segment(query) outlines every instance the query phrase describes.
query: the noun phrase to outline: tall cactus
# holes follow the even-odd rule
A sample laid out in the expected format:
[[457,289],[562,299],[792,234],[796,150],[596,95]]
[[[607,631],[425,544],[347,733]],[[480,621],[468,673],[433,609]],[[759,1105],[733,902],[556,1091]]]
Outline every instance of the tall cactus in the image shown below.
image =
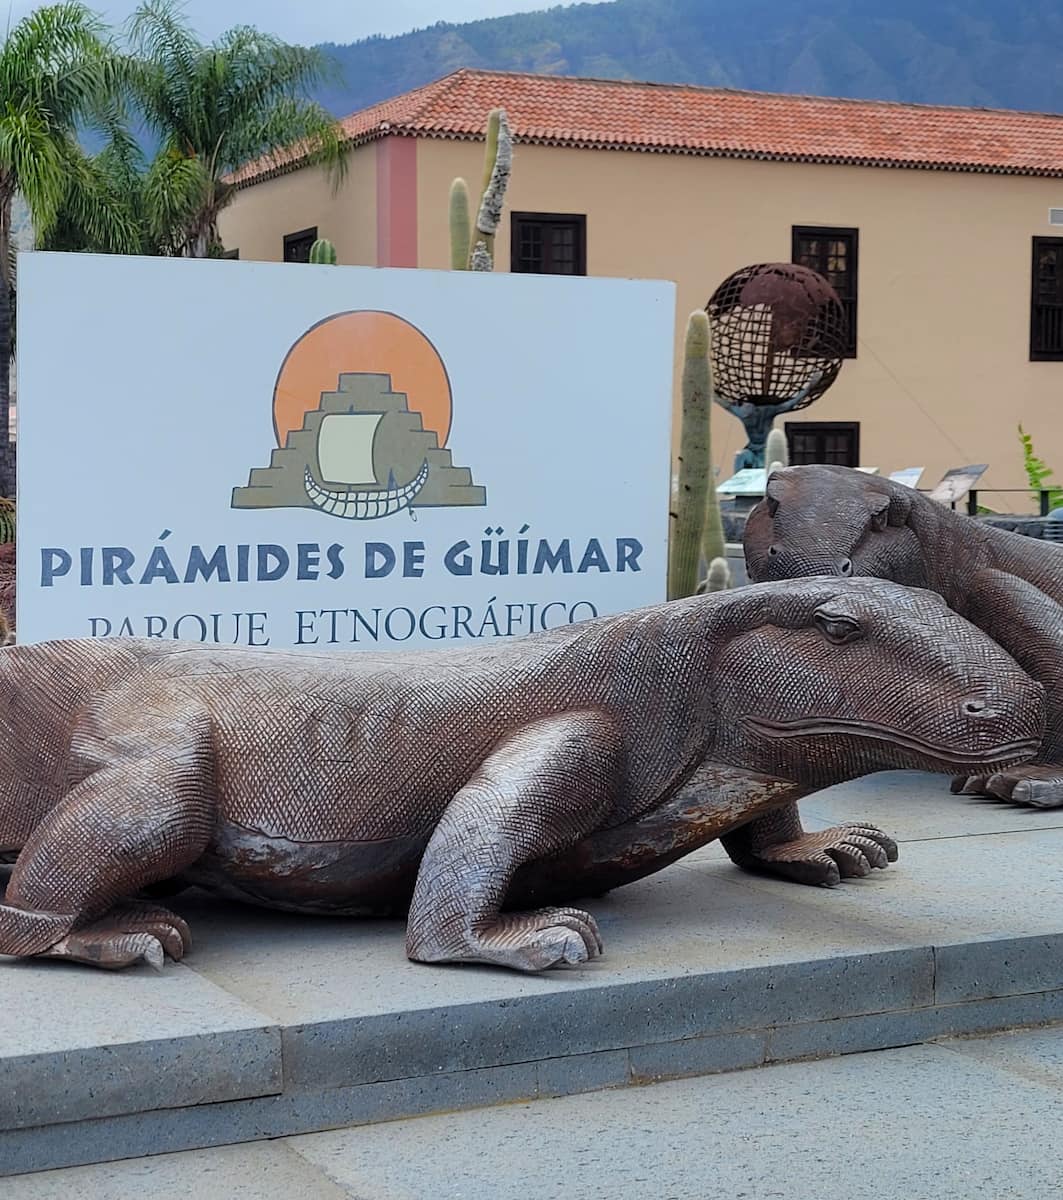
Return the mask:
[[699,585],[697,590],[698,594],[714,593],[732,588],[733,578],[730,566],[725,557],[716,557],[709,564],[706,577]]
[[452,182],[450,197],[451,268],[478,271],[492,271],[494,266],[494,245],[512,167],[512,138],[504,109],[495,109],[489,114],[481,196],[474,226],[470,231],[468,186],[462,178]]
[[449,211],[451,270],[469,270],[471,243],[471,226],[469,192],[466,181],[462,178],[456,178],[451,185]]
[[489,111],[485,141],[485,151],[480,194],[481,198],[485,195],[491,184],[498,155],[499,144],[505,117],[504,110],[500,108]]
[[317,239],[311,247],[309,259],[310,264],[325,265],[337,265],[337,254],[333,243],[326,239]]
[[[682,383],[682,422],[680,440],[678,485],[671,534],[668,588],[669,600],[694,595],[697,589],[703,539],[709,540],[710,491],[715,498],[715,487],[712,479],[710,421],[712,389],[711,369],[709,360],[710,332],[707,314],[699,309],[690,315],[686,331]],[[725,553],[721,525],[719,533],[719,547],[708,557],[709,561]],[[719,522],[719,509],[716,503],[715,512]]]
[[773,427],[768,434],[765,449],[765,461],[769,474],[774,469],[788,466],[788,452],[786,436],[783,431]]
[[508,185],[512,164],[512,141],[505,110],[500,108],[490,111],[488,122],[484,169],[484,179],[481,202],[476,221],[476,234],[474,252],[480,247],[481,241],[493,267],[495,238],[501,217],[505,193]]
[[[705,522],[702,543],[702,559],[707,564],[711,564],[717,559],[726,560],[726,542],[716,483],[711,444],[711,419],[706,445],[707,469],[708,476],[707,491],[705,503]],[[711,375],[709,386],[711,395]]]

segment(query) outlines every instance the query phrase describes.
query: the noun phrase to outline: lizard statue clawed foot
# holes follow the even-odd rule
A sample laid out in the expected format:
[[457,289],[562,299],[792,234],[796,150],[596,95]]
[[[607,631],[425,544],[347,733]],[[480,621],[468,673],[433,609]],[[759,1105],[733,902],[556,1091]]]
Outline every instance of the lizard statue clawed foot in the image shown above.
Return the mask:
[[[897,843],[877,827],[864,824],[848,824],[812,832],[801,831],[798,823],[795,836],[782,840],[762,841],[757,835],[755,824],[723,840],[725,847],[736,864],[753,873],[771,875],[809,885],[831,887],[838,885],[842,879],[866,877],[874,869],[881,869],[898,859]],[[778,817],[774,813],[770,819],[774,825]]]
[[1048,809],[1063,807],[1063,765],[1059,764],[1033,765],[1018,766],[1007,771],[989,774],[954,777],[950,790],[955,794],[986,796],[1020,805]]
[[188,925],[178,916],[160,907],[143,903],[130,902],[116,907],[103,918],[73,930],[39,956],[72,960],[103,968],[118,969],[143,961],[157,970],[162,970],[166,958],[179,962],[192,945]]
[[418,945],[413,957],[422,962],[468,961],[497,965],[528,972],[535,972],[557,966],[582,964],[601,955],[603,944],[596,922],[590,914],[576,908],[545,908],[537,911],[502,914],[481,931],[471,931],[456,944]]
[[806,833],[795,841],[767,848],[761,852],[759,867],[766,872],[799,882],[829,887],[836,886],[843,878],[857,878],[869,875],[873,869],[880,869],[898,860],[897,844],[883,832],[875,827],[862,825],[844,825],[821,831]]

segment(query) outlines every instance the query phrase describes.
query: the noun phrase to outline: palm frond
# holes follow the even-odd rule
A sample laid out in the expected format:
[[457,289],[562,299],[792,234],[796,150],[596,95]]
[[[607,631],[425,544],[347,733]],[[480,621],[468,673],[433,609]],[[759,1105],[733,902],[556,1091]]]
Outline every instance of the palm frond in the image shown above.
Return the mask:
[[84,55],[96,53],[103,43],[104,28],[98,16],[81,3],[67,2],[40,7],[26,15],[12,28],[0,49],[0,79],[5,83],[14,83],[49,72],[60,74]]
[[79,3],[63,3],[38,9],[23,18],[13,29],[0,50],[0,94],[35,106],[47,115],[56,129],[69,129],[108,93],[110,50],[103,37],[103,27],[95,14]]
[[139,105],[150,128],[162,137],[177,136],[184,142],[183,148],[187,153],[197,149],[190,136],[198,124],[202,89],[196,83],[204,48],[183,18],[183,7],[172,0],[149,0],[136,10],[128,24],[130,48],[142,65],[135,88]]
[[[318,51],[290,45],[250,27],[237,25],[208,46],[194,35],[175,0],[146,0],[130,21],[129,34],[133,55],[140,60],[128,75],[137,108],[166,147],[149,170],[148,208],[153,224],[173,230],[183,221],[182,253],[200,253],[215,239],[217,217],[234,193],[222,181],[225,174],[249,160],[297,143],[310,160],[328,165],[337,184],[343,176],[347,162],[337,123],[326,111],[306,98],[311,84],[329,75],[333,65]],[[187,208],[198,194],[199,209],[193,213]]]
[[234,126],[225,143],[224,161],[220,164],[224,171],[233,170],[248,161],[282,148],[293,147],[310,162],[323,164],[340,180],[346,171],[347,159],[339,125],[331,115],[317,104],[288,97],[278,97],[269,107],[258,113],[249,113],[241,123]]
[[0,47],[0,174],[8,192],[19,190],[27,201],[36,230],[44,236],[57,219],[70,182],[65,171],[78,122],[95,119],[115,107],[107,92],[113,83],[111,49],[105,41],[99,18],[81,3],[69,2],[45,6],[28,14],[14,26]]
[[146,0],[133,14],[127,25],[130,48],[142,60],[156,64],[165,64],[175,77],[180,75],[189,80],[193,79],[202,48],[201,44],[184,18],[184,6],[174,0]]
[[89,158],[75,143],[69,147],[66,164],[68,185],[55,231],[46,233],[41,248],[81,249],[101,253],[138,254],[150,250],[143,202],[143,186],[139,169],[139,150],[128,142],[127,135],[119,135],[99,155]]
[[35,106],[24,101],[20,106],[10,102],[5,109],[0,109],[0,171],[9,177],[25,198],[37,230],[44,231],[54,221],[66,190],[67,181],[64,172],[63,140],[50,125],[46,114],[42,114]]
[[169,147],[159,153],[149,168],[145,182],[145,202],[148,225],[153,238],[171,254],[180,254],[214,219],[210,209],[211,182],[199,159],[182,154],[176,147]]

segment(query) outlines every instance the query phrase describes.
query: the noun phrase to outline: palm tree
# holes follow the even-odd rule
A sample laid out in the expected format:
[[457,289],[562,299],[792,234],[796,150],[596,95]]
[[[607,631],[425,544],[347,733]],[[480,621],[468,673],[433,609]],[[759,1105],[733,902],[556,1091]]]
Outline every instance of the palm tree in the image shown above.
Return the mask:
[[111,130],[110,142],[95,155],[80,155],[71,162],[71,185],[53,223],[45,233],[37,237],[36,244],[40,250],[138,255],[159,255],[173,253],[174,234],[172,228],[159,228],[149,214],[146,167],[143,151],[132,134],[120,123]]
[[328,73],[328,61],[316,50],[292,46],[250,27],[234,27],[212,44],[202,44],[181,17],[173,0],[150,0],[136,11],[129,27],[131,57],[127,62],[132,98],[159,147],[145,180],[145,201],[149,223],[158,232],[169,231],[170,253],[203,258],[219,250],[218,216],[236,193],[224,176],[246,162],[296,143],[306,148],[308,159],[325,164],[337,184],[344,171],[345,157],[336,121],[320,106],[305,98],[308,87]]
[[52,226],[69,191],[72,165],[80,156],[74,132],[80,122],[99,116],[102,96],[113,86],[113,61],[103,40],[97,18],[80,3],[68,2],[37,9],[12,27],[0,47],[0,220],[0,496],[15,495],[14,445],[10,440],[11,287],[12,277],[11,230],[12,206],[17,193],[26,201],[35,229],[45,233]]

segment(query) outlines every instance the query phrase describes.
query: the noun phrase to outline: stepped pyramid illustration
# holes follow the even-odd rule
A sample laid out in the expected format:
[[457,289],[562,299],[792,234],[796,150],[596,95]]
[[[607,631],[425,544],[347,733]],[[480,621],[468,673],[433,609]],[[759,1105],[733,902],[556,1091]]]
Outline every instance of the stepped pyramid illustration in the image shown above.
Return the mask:
[[289,433],[286,445],[273,450],[269,467],[252,468],[247,486],[233,489],[232,508],[313,507],[347,519],[368,519],[385,516],[406,508],[485,505],[486,489],[473,483],[470,469],[453,466],[451,452],[439,446],[436,432],[424,430],[420,413],[409,411],[407,394],[394,391],[388,374],[346,373],[339,375],[337,391],[322,393],[318,409],[306,412],[302,429]]

